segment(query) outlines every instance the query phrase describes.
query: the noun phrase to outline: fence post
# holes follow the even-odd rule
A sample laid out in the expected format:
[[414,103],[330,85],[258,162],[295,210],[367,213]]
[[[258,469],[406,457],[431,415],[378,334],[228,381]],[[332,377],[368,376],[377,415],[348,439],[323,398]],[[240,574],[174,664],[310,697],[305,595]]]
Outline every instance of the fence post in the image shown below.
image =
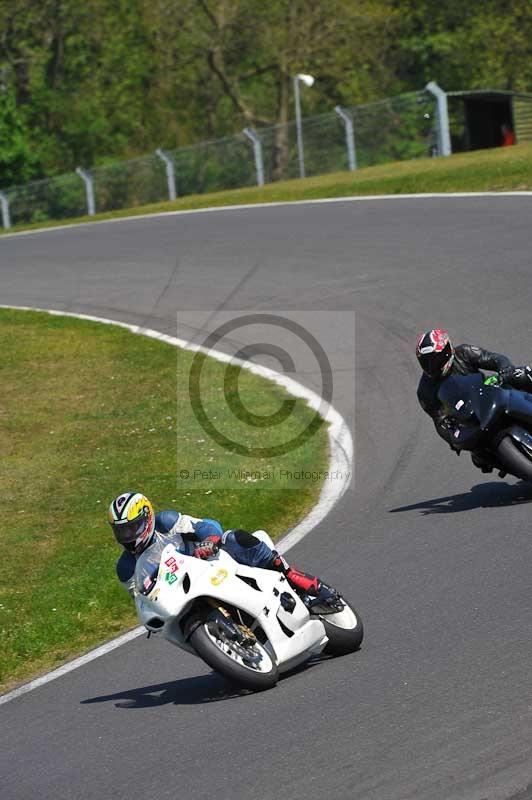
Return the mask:
[[437,98],[438,110],[438,154],[441,156],[449,156],[452,152],[449,125],[447,95],[433,80],[427,84],[425,88]]
[[264,186],[264,169],[263,164],[262,143],[260,138],[254,130],[250,128],[243,129],[244,135],[252,142],[253,146],[257,181],[258,186]]
[[357,170],[354,130],[352,117],[343,110],[341,106],[336,106],[334,110],[343,121],[345,125],[345,129],[349,168],[351,172]]
[[299,167],[300,177],[302,178],[306,177],[304,158],[304,150],[302,130],[301,109],[299,81],[298,76],[295,76],[293,81],[294,85],[294,93],[296,117],[296,131]]
[[2,191],[0,191],[0,199],[2,218],[3,228],[7,229],[11,228],[10,212],[9,207],[9,200],[6,194]]
[[91,216],[95,215],[94,185],[93,175],[87,170],[86,170],[78,166],[75,171],[85,184],[88,215]]
[[158,157],[165,163],[168,191],[169,200],[175,200],[177,196],[175,176],[175,168],[173,160],[159,147],[155,152]]

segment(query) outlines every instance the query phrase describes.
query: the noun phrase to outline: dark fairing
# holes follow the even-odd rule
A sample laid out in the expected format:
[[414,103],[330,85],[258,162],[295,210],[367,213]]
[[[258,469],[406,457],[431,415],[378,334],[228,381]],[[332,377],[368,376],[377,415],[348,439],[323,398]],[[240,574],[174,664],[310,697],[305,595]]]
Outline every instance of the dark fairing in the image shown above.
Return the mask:
[[[523,393],[486,385],[482,374],[473,374],[465,376],[451,376],[445,380],[439,390],[439,398],[443,405],[446,414],[454,419],[462,425],[479,426],[482,430],[486,430],[493,425],[502,414],[507,411],[514,395],[529,397]],[[527,420],[532,423],[532,401],[526,405],[529,409]],[[524,401],[516,401],[516,406]]]
[[[515,389],[506,389],[491,385],[485,385],[482,374],[473,374],[466,376],[451,376],[444,381],[440,387],[438,395],[444,409],[444,413],[455,421],[456,429],[453,439],[453,444],[458,450],[489,451],[495,455],[495,465],[500,457],[499,450],[505,438],[510,437],[521,452],[532,460],[532,395]],[[508,464],[503,460],[498,465],[524,480],[524,474],[520,467],[517,472],[515,464]]]
[[518,391],[509,391],[508,414],[514,419],[518,420],[528,426],[532,426],[532,395],[530,394]]

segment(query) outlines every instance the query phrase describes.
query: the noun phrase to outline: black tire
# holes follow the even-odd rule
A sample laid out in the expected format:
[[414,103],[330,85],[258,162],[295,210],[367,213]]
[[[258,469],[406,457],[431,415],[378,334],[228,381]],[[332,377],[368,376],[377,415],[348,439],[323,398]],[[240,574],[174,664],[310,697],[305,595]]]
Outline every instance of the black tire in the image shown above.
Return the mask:
[[[335,656],[345,655],[356,651],[360,648],[364,635],[364,630],[361,618],[357,611],[342,598],[343,601],[346,605],[346,609],[338,615],[320,615],[320,618],[325,628],[326,634],[329,640],[324,649],[324,653]],[[347,610],[355,618],[355,625],[348,627],[344,627],[338,624],[341,620],[341,615],[346,613]],[[337,622],[335,625],[335,618]]]
[[496,451],[497,460],[507,472],[529,483],[532,483],[532,462],[529,457],[522,452],[511,436],[505,436],[501,441]]
[[214,670],[222,675],[232,683],[244,688],[259,691],[274,688],[279,678],[278,665],[271,659],[272,664],[270,670],[266,672],[260,672],[240,664],[220,649],[211,638],[206,629],[207,623],[201,623],[190,636],[190,642],[200,657]]

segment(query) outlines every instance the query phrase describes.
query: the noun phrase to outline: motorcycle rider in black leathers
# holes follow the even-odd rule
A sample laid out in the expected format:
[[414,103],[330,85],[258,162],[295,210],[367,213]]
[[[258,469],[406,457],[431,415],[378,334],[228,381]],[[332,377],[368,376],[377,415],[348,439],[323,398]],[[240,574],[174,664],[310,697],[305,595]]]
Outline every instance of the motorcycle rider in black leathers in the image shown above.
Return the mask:
[[[417,396],[422,408],[433,419],[437,433],[458,453],[456,424],[446,416],[438,397],[438,392],[442,382],[450,375],[467,375],[485,370],[498,373],[501,383],[516,389],[532,393],[532,370],[530,366],[515,367],[507,356],[465,343],[454,347],[447,332],[441,329],[431,329],[419,335],[416,348],[416,355],[424,373],[418,385]],[[493,458],[479,450],[471,452],[473,463],[484,472],[491,472],[494,466]]]

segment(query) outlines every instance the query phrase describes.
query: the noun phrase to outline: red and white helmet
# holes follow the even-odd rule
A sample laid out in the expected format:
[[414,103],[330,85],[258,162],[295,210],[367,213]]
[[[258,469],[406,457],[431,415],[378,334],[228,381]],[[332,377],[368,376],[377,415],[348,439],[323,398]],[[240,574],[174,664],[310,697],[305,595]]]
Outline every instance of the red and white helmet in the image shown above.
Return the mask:
[[113,530],[116,540],[127,550],[138,555],[150,544],[155,528],[155,516],[152,504],[147,497],[140,493],[127,492],[118,496],[110,505],[108,515],[108,520]]
[[446,376],[450,370],[454,359],[454,348],[447,331],[440,329],[432,329],[420,334],[417,341],[416,351],[416,355],[423,370],[430,378],[440,378]]

